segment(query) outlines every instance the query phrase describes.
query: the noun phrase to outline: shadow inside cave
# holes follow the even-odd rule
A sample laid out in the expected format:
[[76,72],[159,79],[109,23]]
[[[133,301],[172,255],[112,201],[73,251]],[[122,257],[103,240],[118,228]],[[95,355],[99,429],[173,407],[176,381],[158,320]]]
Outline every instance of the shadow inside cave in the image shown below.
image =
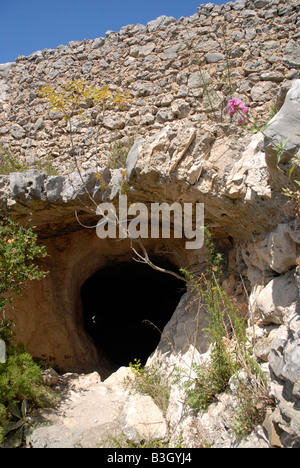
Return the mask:
[[[87,280],[81,289],[81,296],[85,331],[90,335],[99,351],[119,367],[126,366],[136,358],[144,365],[159,343],[162,331],[172,316],[182,296],[186,291],[185,284],[174,276],[156,271],[147,265],[132,261],[132,262],[121,263],[106,267],[100,270]],[[165,268],[178,272],[178,268],[167,262],[162,263],[160,258],[156,263]]]

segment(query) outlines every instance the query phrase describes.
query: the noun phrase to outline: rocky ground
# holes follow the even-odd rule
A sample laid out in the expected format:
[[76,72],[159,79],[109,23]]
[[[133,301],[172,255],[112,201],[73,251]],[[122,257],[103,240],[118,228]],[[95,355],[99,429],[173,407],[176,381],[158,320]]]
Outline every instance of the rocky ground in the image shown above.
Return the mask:
[[133,375],[131,369],[123,367],[102,383],[97,372],[89,374],[75,374],[69,373],[61,375],[53,388],[60,396],[57,404],[54,408],[41,410],[34,424],[38,427],[31,433],[30,447],[35,448],[93,448],[116,447],[125,443],[130,440],[136,440],[137,433],[143,438],[154,436],[161,439],[165,438],[167,433],[167,426],[162,414],[150,397],[137,394],[130,389],[129,383]]
[[83,375],[69,373],[60,376],[54,390],[59,394],[58,404],[53,408],[41,411],[37,423],[38,427],[32,433],[30,444],[31,448],[96,448],[112,434],[117,427],[117,420],[121,413],[128,393],[121,385],[117,375],[103,383],[96,372],[91,374]]

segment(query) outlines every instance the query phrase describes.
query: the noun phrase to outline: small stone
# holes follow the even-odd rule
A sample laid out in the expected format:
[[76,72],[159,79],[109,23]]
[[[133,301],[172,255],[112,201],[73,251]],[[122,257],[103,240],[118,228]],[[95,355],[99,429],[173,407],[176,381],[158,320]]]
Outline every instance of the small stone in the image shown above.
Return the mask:
[[42,376],[43,383],[48,386],[55,386],[57,383],[59,379],[59,375],[54,369],[50,368],[49,369],[43,370],[41,374]]
[[206,85],[211,83],[213,81],[212,80],[208,72],[204,71],[202,72],[198,71],[200,72],[196,72],[191,75],[188,81],[188,84],[189,88],[193,89],[201,87],[205,84]]
[[21,139],[25,137],[26,133],[24,129],[24,128],[17,124],[13,124],[11,130],[11,135],[16,139]]
[[207,53],[205,56],[207,63],[216,63],[225,59],[225,58],[224,54],[218,53]]
[[287,44],[284,50],[284,52],[283,63],[289,68],[300,68],[300,44],[295,42],[294,40],[290,40]]
[[125,123],[121,116],[117,114],[113,114],[115,115],[106,115],[103,120],[103,123],[104,127],[110,130],[115,130],[122,129],[125,127]]
[[188,116],[190,112],[190,107],[189,103],[181,99],[174,101],[171,106],[171,109],[175,117],[177,117],[179,120]]
[[181,45],[174,45],[165,50],[165,51],[162,57],[162,60],[172,60],[177,58],[178,56],[178,50],[180,46]]

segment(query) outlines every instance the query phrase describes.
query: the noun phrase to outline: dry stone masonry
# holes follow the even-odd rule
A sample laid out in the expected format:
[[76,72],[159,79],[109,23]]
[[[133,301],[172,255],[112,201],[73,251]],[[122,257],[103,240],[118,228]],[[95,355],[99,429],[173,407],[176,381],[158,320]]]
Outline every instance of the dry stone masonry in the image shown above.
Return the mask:
[[[253,116],[264,122],[270,116],[275,105],[279,106],[292,81],[299,77],[300,62],[299,27],[299,1],[252,1],[240,0],[220,6],[208,4],[200,6],[197,13],[188,18],[159,17],[145,25],[140,24],[124,26],[119,32],[107,31],[106,37],[80,42],[73,41],[56,49],[38,51],[27,57],[19,56],[15,62],[0,65],[0,144],[18,154],[24,162],[32,166],[38,161],[54,158],[53,165],[63,174],[72,172],[74,165],[69,153],[68,128],[58,113],[49,109],[40,99],[38,94],[41,87],[47,85],[57,87],[67,81],[81,78],[96,86],[107,85],[129,89],[134,99],[129,110],[119,113],[107,111],[100,134],[101,145],[99,151],[101,163],[105,164],[113,143],[117,138],[124,142],[130,138],[153,133],[169,124],[188,122],[199,129],[203,123],[210,122],[213,112],[219,114],[220,102],[228,97],[228,86],[233,85],[235,94],[250,105]],[[91,107],[88,111],[88,121],[77,120],[74,124],[77,142],[81,151],[81,164],[84,170],[95,167],[95,142],[96,126],[99,116]],[[210,98],[205,89],[210,91]]]
[[[47,248],[46,268],[51,272],[43,282],[31,284],[15,302],[10,314],[18,317],[17,334],[35,357],[46,359],[59,369],[72,372],[99,372],[102,379],[118,377],[109,361],[96,347],[84,329],[80,292],[82,285],[98,271],[106,266],[131,261],[132,255],[128,241],[98,240],[94,229],[84,229],[75,216],[75,210],[82,224],[92,226],[97,222],[93,204],[104,201],[102,181],[106,184],[105,199],[117,204],[126,168],[128,202],[204,203],[206,224],[226,261],[224,288],[247,313],[249,324],[248,334],[253,344],[253,352],[267,377],[275,408],[271,408],[264,422],[243,442],[237,441],[232,432],[232,415],[236,410],[236,381],[230,380],[230,393],[221,395],[205,414],[194,415],[183,413],[183,391],[173,385],[168,412],[161,421],[162,439],[171,428],[175,443],[182,434],[192,447],[195,442],[194,431],[213,447],[300,447],[300,363],[299,268],[300,248],[299,219],[296,215],[294,202],[283,194],[283,188],[294,188],[288,177],[292,155],[299,155],[300,143],[300,4],[299,0],[239,0],[220,6],[210,4],[202,5],[191,18],[160,17],[148,23],[124,26],[119,32],[107,31],[106,37],[63,45],[54,50],[39,51],[28,57],[18,57],[14,63],[0,65],[0,151],[9,151],[31,170],[0,176],[0,198],[1,216],[8,214],[23,223],[31,219]],[[70,149],[69,129],[65,120],[40,99],[39,92],[42,86],[48,85],[56,87],[74,79],[83,79],[91,85],[128,89],[133,97],[130,106],[122,111],[107,109],[100,129],[98,155],[96,150],[95,139],[101,117],[92,105],[86,109],[86,119],[73,118],[74,138],[82,174],[77,173]],[[192,347],[190,339],[198,328],[206,328],[206,317],[190,307],[191,291],[187,289],[165,329],[160,342],[148,362],[159,366],[168,374],[182,362],[201,361],[207,356],[208,344],[204,334],[199,333]],[[147,239],[146,246],[150,254],[200,273],[206,258],[203,250],[187,251],[180,240]],[[261,125],[269,123],[265,131],[248,132],[231,121],[226,111],[227,101],[233,94],[249,106],[251,119]],[[106,167],[115,140],[125,144],[134,141],[122,170]],[[124,408],[127,432],[136,434],[138,423],[134,417],[144,403],[138,399]],[[273,142],[280,145],[286,141],[279,171]],[[38,168],[51,160],[59,175],[48,175]],[[297,164],[292,175],[300,181],[300,168]],[[95,178],[96,159],[101,178]]]

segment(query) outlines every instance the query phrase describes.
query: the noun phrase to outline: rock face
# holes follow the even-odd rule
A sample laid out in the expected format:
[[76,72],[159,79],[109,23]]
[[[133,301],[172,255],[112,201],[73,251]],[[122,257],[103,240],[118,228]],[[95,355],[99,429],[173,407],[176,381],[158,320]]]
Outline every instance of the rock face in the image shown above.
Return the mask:
[[[217,447],[239,447],[299,446],[299,377],[299,263],[300,249],[299,220],[295,214],[295,203],[283,194],[282,188],[293,187],[287,175],[293,164],[290,157],[299,151],[300,95],[298,54],[299,2],[237,0],[221,6],[210,4],[202,5],[194,16],[177,20],[164,16],[145,25],[130,25],[93,41],[73,42],[54,50],[39,51],[29,57],[19,57],[15,63],[0,65],[0,144],[14,151],[23,162],[45,162],[50,152],[60,175],[49,175],[35,167],[23,173],[15,172],[0,177],[0,216],[8,215],[24,224],[31,220],[48,252],[44,265],[49,272],[45,280],[29,284],[7,313],[9,317],[17,318],[17,338],[22,340],[35,357],[47,360],[58,370],[76,372],[98,372],[107,383],[116,366],[86,332],[80,292],[84,283],[103,267],[132,261],[133,253],[129,239],[98,239],[95,227],[99,219],[97,204],[107,202],[118,208],[120,193],[125,190],[129,206],[156,203],[204,204],[205,222],[225,262],[223,287],[247,313],[249,335],[253,343],[253,352],[270,382],[270,393],[276,404],[268,413],[265,421],[242,443],[233,438],[231,415],[236,409],[236,385],[234,379],[230,382],[230,395],[221,394],[206,414],[183,414],[182,392],[173,385],[168,413],[164,417],[146,396],[130,399],[122,417],[129,439],[149,428],[156,438],[164,439],[170,427],[177,441],[181,431],[190,439],[189,426],[206,434],[210,445]],[[74,153],[70,152],[67,127],[60,114],[49,109],[39,100],[38,91],[45,84],[60,85],[78,74],[95,86],[104,83],[127,87],[133,95],[132,106],[118,113],[108,109],[99,133],[100,164],[96,166],[95,137],[100,119],[93,106],[86,109],[87,120],[73,119],[74,137],[80,171],[75,170]],[[206,358],[209,348],[206,336],[207,316],[204,310],[199,314],[189,286],[162,333],[160,342],[148,360],[168,374],[184,362],[187,367]],[[151,258],[171,262],[175,270],[182,267],[201,274],[206,260],[205,249],[185,249],[185,237],[165,239],[161,236],[143,240]],[[264,132],[247,133],[226,115],[224,104],[229,97],[227,85],[236,83],[234,95],[249,104],[251,116],[267,121],[271,104],[281,107]],[[124,168],[110,169],[106,164],[113,140],[128,141],[130,137],[135,138]],[[114,316],[116,327],[119,314],[127,312],[130,320],[130,303],[135,297],[134,284],[124,299],[124,309],[103,311]],[[272,143],[281,145],[287,140],[279,171]],[[100,284],[97,308],[101,306],[101,294],[117,294],[119,290],[103,291]],[[54,444],[60,439],[59,427],[52,427]],[[79,435],[67,427],[63,439]],[[297,163],[292,176],[300,181],[300,170]],[[225,74],[227,86],[219,84]],[[135,419],[142,407],[143,417]],[[227,68],[228,59],[234,73]],[[146,406],[149,414],[143,420]]]

